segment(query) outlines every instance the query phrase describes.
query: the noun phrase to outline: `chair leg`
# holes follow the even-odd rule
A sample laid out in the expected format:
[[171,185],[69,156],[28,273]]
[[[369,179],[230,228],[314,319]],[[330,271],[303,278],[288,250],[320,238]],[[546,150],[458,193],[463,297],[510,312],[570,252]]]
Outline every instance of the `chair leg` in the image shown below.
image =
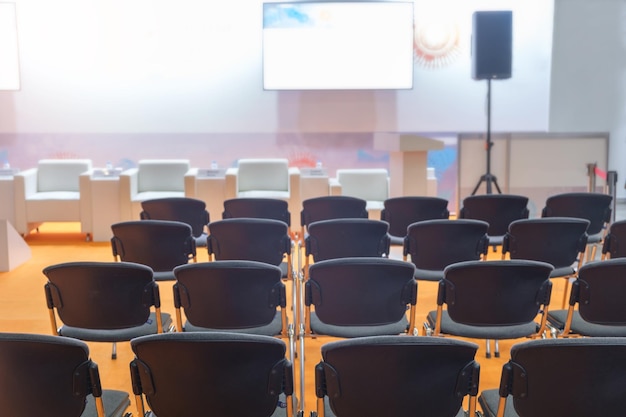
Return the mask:
[[485,353],[486,358],[491,358],[491,344],[490,339],[486,339],[486,355]]
[[494,342],[494,355],[497,359],[498,358],[500,357],[499,344],[499,340],[495,339]]
[[112,351],[111,358],[113,359],[117,359],[117,347],[116,342],[113,342],[112,345]]

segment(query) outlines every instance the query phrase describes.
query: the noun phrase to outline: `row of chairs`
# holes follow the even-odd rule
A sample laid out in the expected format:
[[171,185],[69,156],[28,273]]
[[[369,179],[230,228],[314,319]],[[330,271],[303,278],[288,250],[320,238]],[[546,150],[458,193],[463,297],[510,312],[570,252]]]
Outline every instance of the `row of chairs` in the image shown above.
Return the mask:
[[[623,376],[626,369],[626,339],[620,338],[545,339],[518,343],[511,348],[511,359],[503,365],[500,388],[479,391],[480,366],[475,359],[476,344],[459,340],[421,337],[380,336],[330,342],[321,346],[321,360],[315,367],[315,393],[318,400],[313,416],[344,417],[392,415],[477,416],[477,401],[485,416],[553,417],[558,416],[620,415],[626,392]],[[129,365],[138,416],[166,417],[186,415],[255,416],[293,416],[293,366],[285,357],[285,344],[279,340],[265,336],[224,333],[172,333],[135,338],[130,342],[135,356]],[[102,389],[97,366],[90,358],[87,345],[74,339],[49,336],[2,333],[0,337],[0,364],[4,383],[0,398],[4,413],[17,417],[38,415],[118,417],[129,416],[130,397],[126,392]],[[38,400],[32,401],[33,391]]]

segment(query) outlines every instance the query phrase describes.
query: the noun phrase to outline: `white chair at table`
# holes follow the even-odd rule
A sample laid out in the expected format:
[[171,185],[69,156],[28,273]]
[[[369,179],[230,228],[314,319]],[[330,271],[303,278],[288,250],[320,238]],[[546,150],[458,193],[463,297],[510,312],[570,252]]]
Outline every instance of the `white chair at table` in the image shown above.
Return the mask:
[[300,192],[300,170],[296,167],[290,167],[287,159],[279,158],[251,158],[249,159],[239,159],[237,167],[229,168],[226,172],[225,196],[227,200],[240,197],[259,198],[274,198],[287,201],[292,218],[291,225],[299,224],[299,214],[301,209]]
[[88,196],[89,178],[92,168],[92,161],[88,159],[41,159],[35,167],[16,173],[14,179],[15,228],[17,232],[24,236],[45,222],[81,222],[81,232],[86,233],[88,237],[92,234],[91,219],[91,200]]
[[380,213],[384,207],[384,201],[389,198],[390,192],[390,188],[389,175],[387,170],[383,168],[362,168],[358,169],[337,169],[336,173],[336,177],[329,179],[330,195],[342,195],[360,198],[367,202],[366,207],[370,219],[380,220]]
[[186,176],[192,176],[196,173],[190,166],[190,161],[185,159],[147,159],[138,161],[138,166],[127,170],[120,174],[120,221],[139,220],[142,209],[141,202],[147,200],[162,198],[192,196],[186,189]]

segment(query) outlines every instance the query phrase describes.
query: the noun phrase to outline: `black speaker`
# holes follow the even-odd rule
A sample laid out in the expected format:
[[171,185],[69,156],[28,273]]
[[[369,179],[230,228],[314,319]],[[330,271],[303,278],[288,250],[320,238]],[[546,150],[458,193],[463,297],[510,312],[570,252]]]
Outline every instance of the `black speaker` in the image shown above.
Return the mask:
[[512,11],[477,11],[473,15],[472,56],[472,77],[477,80],[488,79],[503,79],[510,78],[512,74]]

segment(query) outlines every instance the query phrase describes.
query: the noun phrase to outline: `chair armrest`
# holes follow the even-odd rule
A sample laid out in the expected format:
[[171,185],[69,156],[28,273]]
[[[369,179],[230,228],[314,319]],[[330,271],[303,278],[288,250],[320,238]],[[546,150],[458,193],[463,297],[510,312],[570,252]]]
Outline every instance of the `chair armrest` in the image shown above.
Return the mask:
[[337,178],[329,178],[329,194],[332,196],[338,196],[342,195],[342,187]]
[[28,196],[37,192],[37,168],[32,168],[19,172],[14,175],[14,207],[15,211],[14,216],[15,223],[14,226],[18,233],[23,235],[29,232],[28,227],[28,223],[26,215],[26,200]]
[[133,220],[132,204],[133,198],[138,194],[138,168],[131,168],[120,173],[119,182],[120,196],[119,200],[120,206],[120,219],[123,221]]
[[225,178],[225,199],[231,199],[237,197],[238,189],[238,179],[237,181],[238,173],[238,168],[234,167],[226,169]]

